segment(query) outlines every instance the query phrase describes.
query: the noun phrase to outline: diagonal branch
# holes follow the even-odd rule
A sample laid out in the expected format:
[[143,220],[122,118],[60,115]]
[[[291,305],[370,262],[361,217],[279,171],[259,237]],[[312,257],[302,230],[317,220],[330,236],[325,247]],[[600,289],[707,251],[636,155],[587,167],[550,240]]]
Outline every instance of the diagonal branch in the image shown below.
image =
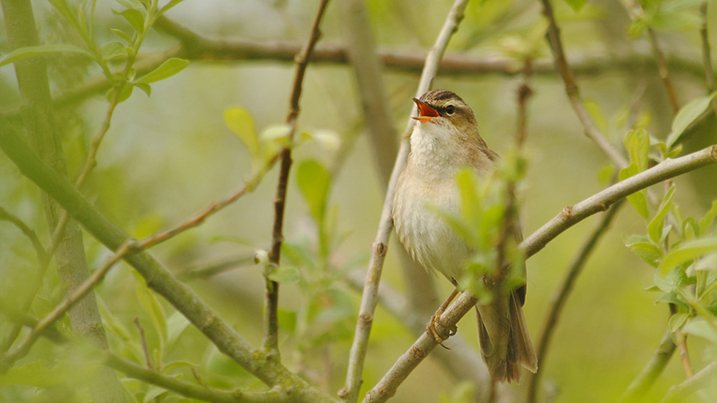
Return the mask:
[[[520,246],[524,251],[526,259],[538,252],[549,242],[567,229],[591,215],[605,210],[611,205],[631,194],[657,183],[705,166],[717,162],[717,144],[675,160],[669,159],[656,166],[612,186],[572,206],[565,207],[562,212],[525,239]],[[367,395],[365,403],[384,402],[394,394],[399,384],[406,379],[409,374],[437,345],[436,340],[425,332],[398,360],[389,371]],[[437,331],[441,334],[452,327],[476,304],[476,300],[467,293],[463,293],[451,305],[438,320]]]
[[[331,398],[312,387],[305,381],[277,362],[263,360],[258,352],[225,321],[220,318],[193,290],[181,282],[148,253],[143,251],[127,255],[123,258],[144,277],[149,287],[162,296],[179,311],[221,351],[269,386],[281,385],[296,391],[293,397],[296,402],[332,402]],[[129,236],[97,210],[67,179],[42,162],[39,158],[11,127],[0,120],[0,147],[18,167],[22,173],[52,197],[80,223],[100,242],[112,250],[116,250],[126,242]]]
[[[406,130],[399,149],[388,186],[376,237],[373,243],[371,255],[353,342],[350,352],[348,368],[345,386],[338,392],[343,401],[351,403],[356,402],[362,381],[363,368],[373,317],[377,302],[377,295],[384,261],[393,224],[391,213],[393,199],[397,180],[408,156],[409,148],[408,136],[413,128],[414,121],[409,118]],[[459,23],[462,19],[467,0],[456,0],[453,5],[437,38],[434,45],[427,55],[424,67],[416,94],[419,97],[430,88],[448,43],[453,34],[457,31]]]
[[17,360],[25,356],[37,339],[51,326],[79,301],[87,295],[102,279],[111,268],[128,253],[133,251],[135,244],[130,240],[123,245],[117,250],[116,254],[109,258],[104,264],[82,283],[72,289],[71,293],[67,296],[63,302],[58,305],[48,314],[41,320],[37,324],[27,336],[14,349],[3,356],[0,356],[0,373],[8,368]]
[[[312,52],[320,37],[319,27],[329,0],[322,0],[313,23],[306,46],[296,57],[296,70],[290,102],[290,106],[287,121],[290,128],[287,142],[292,143],[296,129],[296,124],[299,113],[299,104],[305,72]],[[292,163],[291,148],[286,146],[280,153],[281,165],[275,199],[275,215],[273,227],[271,250],[269,254],[269,261],[275,265],[279,265],[283,238],[283,223],[289,174]],[[274,358],[278,360],[279,356],[278,343],[278,303],[279,283],[266,277],[264,331],[262,347],[267,355],[267,359]]]
[[548,31],[546,35],[554,57],[555,66],[564,82],[567,95],[576,114],[585,129],[585,134],[621,169],[628,166],[628,161],[618,150],[614,148],[603,134],[598,128],[590,116],[585,107],[579,92],[579,89],[566,59],[560,35],[560,30],[556,22],[550,0],[541,0],[543,7],[543,12],[549,22]]

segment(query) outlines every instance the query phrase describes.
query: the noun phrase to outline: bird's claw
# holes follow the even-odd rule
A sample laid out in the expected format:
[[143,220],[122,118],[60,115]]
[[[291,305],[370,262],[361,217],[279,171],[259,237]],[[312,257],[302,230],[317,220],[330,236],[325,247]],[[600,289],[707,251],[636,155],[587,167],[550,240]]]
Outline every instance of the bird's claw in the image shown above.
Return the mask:
[[440,345],[445,349],[450,350],[450,349],[442,343],[457,333],[457,328],[455,325],[447,330],[447,335],[444,337],[437,331],[436,326],[439,322],[439,316],[441,316],[437,314],[432,316],[427,326],[427,331],[436,341]]

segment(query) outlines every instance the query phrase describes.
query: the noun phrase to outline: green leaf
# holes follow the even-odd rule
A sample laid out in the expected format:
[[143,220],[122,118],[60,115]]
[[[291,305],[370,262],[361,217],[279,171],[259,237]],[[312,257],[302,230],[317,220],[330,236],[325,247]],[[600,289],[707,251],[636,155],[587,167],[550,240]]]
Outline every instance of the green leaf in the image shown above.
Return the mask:
[[161,8],[159,12],[160,14],[164,13],[180,3],[185,0],[171,0],[171,1]]
[[672,201],[675,194],[675,185],[673,184],[667,191],[659,208],[657,213],[648,225],[648,233],[652,241],[657,244],[661,242],[663,231],[664,220],[671,207]]
[[123,6],[127,9],[135,9],[139,11],[144,10],[145,8],[140,1],[136,0],[114,0],[118,3]]
[[172,348],[181,335],[184,331],[188,327],[190,323],[187,318],[178,311],[174,312],[166,321],[167,327],[167,345],[166,343],[168,349]]
[[297,180],[301,193],[308,205],[312,216],[318,223],[322,223],[325,215],[326,201],[331,179],[330,173],[325,167],[315,160],[308,160],[301,163],[297,169]]
[[691,101],[680,109],[674,119],[672,125],[672,129],[666,141],[667,144],[670,148],[677,143],[684,132],[709,106],[712,100],[717,94],[713,93],[713,94],[695,99]]
[[186,59],[174,58],[170,58],[161,65],[151,72],[140,78],[137,82],[149,84],[168,78],[180,72],[188,66],[190,62]]
[[[688,308],[689,306],[680,296],[680,295],[674,292],[669,292],[661,295],[655,302],[669,303]],[[656,286],[653,286],[658,290],[660,289]]]
[[159,301],[152,291],[147,286],[143,277],[133,270],[133,273],[136,278],[136,294],[141,304],[150,317],[159,337],[161,345],[160,351],[164,351],[164,344],[167,339],[167,326],[165,313]]
[[717,251],[717,237],[697,239],[693,241],[687,242],[671,250],[662,260],[659,271],[662,273],[666,273],[678,266],[695,259],[700,256],[709,252]]
[[585,4],[587,0],[565,0],[566,3],[572,8],[575,13],[579,12]]
[[455,180],[459,190],[461,202],[461,214],[471,225],[479,222],[481,217],[480,204],[480,199],[477,193],[476,188],[477,181],[476,180],[475,174],[472,169],[462,169],[456,175]]
[[0,60],[0,66],[2,66],[22,60],[35,57],[59,53],[77,53],[82,54],[94,59],[93,54],[83,49],[73,45],[61,44],[54,44],[52,45],[42,45],[20,48],[13,51]]
[[631,251],[640,258],[651,266],[655,268],[658,266],[661,255],[661,250],[656,246],[652,243],[648,241],[649,242],[642,242],[634,243],[628,246]]
[[126,47],[120,42],[114,41],[116,42],[110,42],[103,46],[101,50],[101,55],[104,60],[113,60],[111,59],[127,56]]
[[120,38],[125,40],[127,43],[131,43],[132,41],[131,37],[126,33],[123,31],[119,29],[110,28],[111,32]]
[[714,343],[717,343],[717,333],[712,326],[708,323],[706,319],[701,317],[696,317],[688,322],[683,328],[683,332],[692,335],[704,338]]
[[74,14],[68,4],[66,0],[48,0],[55,8],[74,28],[78,30],[78,32],[83,32],[77,21]]
[[637,173],[641,172],[647,169],[650,144],[650,137],[644,129],[632,129],[625,135],[624,142],[625,146],[629,153],[631,162],[636,164],[638,171]]
[[[648,206],[645,189],[627,196],[628,201],[643,219],[648,223],[650,219]],[[619,173],[619,180],[622,181],[638,173],[638,169],[635,163],[631,163],[627,168],[622,169]]]
[[[123,102],[126,100],[131,96],[133,92],[134,86],[130,84],[124,84],[122,88],[119,96],[117,102],[118,104]],[[109,92],[107,97],[109,102],[110,98],[111,99],[113,91],[115,91],[115,89],[114,89]]]
[[294,267],[288,266],[282,266],[274,268],[269,274],[268,277],[271,280],[281,284],[295,283],[299,281],[301,277],[301,275],[298,269]]
[[709,229],[714,221],[715,217],[717,217],[717,200],[714,200],[710,208],[703,218],[699,222],[699,235],[703,235],[707,234]]
[[254,121],[251,115],[247,110],[237,107],[230,107],[224,111],[223,116],[226,124],[229,129],[244,145],[248,150],[253,158],[260,158],[260,152],[258,138],[255,128]]
[[132,83],[131,85],[135,86],[144,92],[148,97],[151,96],[151,87],[149,84],[141,83]]
[[136,9],[130,8],[116,14],[121,15],[132,27],[137,33],[142,34],[144,31],[144,17],[142,13]]
[[681,312],[672,315],[669,320],[669,326],[672,332],[679,330],[687,321],[691,316],[687,313]]
[[685,31],[698,29],[702,23],[701,17],[690,11],[680,11],[666,12],[662,10],[651,15],[648,20],[648,24],[655,29],[661,31]]
[[684,269],[677,267],[669,271],[666,275],[662,275],[660,271],[655,271],[654,278],[655,285],[662,291],[668,293],[673,292],[680,294],[683,287],[685,287],[689,282],[689,280]]

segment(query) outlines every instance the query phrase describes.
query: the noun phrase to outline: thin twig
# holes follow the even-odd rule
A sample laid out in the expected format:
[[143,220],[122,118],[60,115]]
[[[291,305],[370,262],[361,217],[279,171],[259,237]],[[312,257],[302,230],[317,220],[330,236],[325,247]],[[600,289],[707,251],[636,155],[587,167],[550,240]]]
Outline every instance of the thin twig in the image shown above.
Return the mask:
[[96,286],[113,266],[127,254],[133,252],[136,245],[132,242],[128,242],[118,249],[116,253],[106,260],[104,264],[97,270],[86,280],[72,291],[69,295],[38,323],[26,337],[12,350],[0,358],[0,369],[8,368],[11,365],[18,359],[26,355],[29,350],[40,335],[57,320]]
[[[278,386],[292,390],[294,402],[309,403],[328,403],[334,400],[318,390],[285,367],[280,362],[260,359],[261,351],[257,350],[231,326],[211,309],[192,289],[177,279],[150,254],[145,251],[125,255],[124,260],[139,272],[146,281],[148,287],[163,297],[180,312],[222,352],[260,380],[269,386]],[[32,181],[70,213],[72,218],[84,226],[88,233],[111,250],[117,250],[129,239],[129,235],[123,231],[106,217],[82,194],[73,185],[68,179],[45,164],[23,139],[12,125],[8,125],[0,118],[0,147],[26,177]]]
[[[320,37],[319,27],[329,0],[322,0],[311,28],[306,46],[296,57],[296,69],[292,92],[290,99],[290,106],[287,118],[287,123],[290,127],[288,138],[290,143],[293,139],[296,128],[296,124],[299,112],[299,103],[302,92],[303,79],[313,50]],[[283,240],[283,223],[289,174],[292,163],[291,148],[287,147],[280,152],[281,165],[275,200],[275,215],[272,236],[272,245],[269,257],[271,263],[278,265],[280,261],[281,247]],[[266,282],[264,328],[262,347],[268,358],[279,359],[278,340],[278,306],[279,284],[267,277]]]
[[[475,392],[477,401],[484,401],[490,388],[490,377],[487,369],[480,355],[472,345],[468,344],[458,332],[446,343],[451,350],[437,349],[431,354],[456,381],[470,381],[476,388]],[[426,318],[413,308],[410,302],[388,284],[382,284],[378,292],[378,304],[402,324],[417,338],[426,331]],[[361,270],[356,270],[349,273],[345,279],[352,290],[359,293],[363,290],[366,274]]]
[[[562,212],[525,239],[520,246],[524,251],[526,259],[538,252],[548,242],[573,225],[589,216],[606,209],[611,205],[631,194],[654,184],[715,162],[717,162],[717,146],[711,146],[695,153],[673,160],[669,159],[656,166],[604,190],[570,207],[565,207]],[[395,394],[397,388],[407,377],[412,370],[436,347],[437,343],[433,336],[424,333],[398,360],[373,389],[367,393],[365,403],[383,402]],[[463,293],[451,305],[437,321],[437,331],[441,334],[446,333],[476,304],[476,300],[467,293]]]
[[145,357],[145,363],[148,369],[153,369],[149,348],[146,337],[144,328],[141,325],[137,316],[136,315],[133,321],[139,333],[143,353]]
[[[407,351],[403,353],[392,367],[374,387],[366,395],[362,403],[379,403],[384,402],[393,396],[400,385],[408,376],[438,345],[436,339],[427,332],[423,332],[413,345]],[[461,318],[473,308],[478,301],[468,293],[462,293],[456,299],[444,312],[436,323],[436,331],[440,334],[447,334],[449,329],[453,328]]]
[[134,379],[140,380],[146,383],[155,385],[189,398],[210,402],[227,403],[278,403],[291,401],[290,396],[279,388],[274,388],[266,391],[250,392],[245,392],[238,390],[225,390],[217,389],[204,385],[199,385],[181,380],[173,376],[167,375],[153,369],[144,367],[110,353],[105,353],[105,365],[115,369]]
[[[396,183],[407,158],[409,150],[408,136],[413,128],[414,121],[409,118],[388,185],[376,237],[372,245],[372,251],[370,260],[359,313],[350,354],[345,385],[339,392],[340,398],[345,402],[352,403],[357,401],[359,392],[362,382],[362,374],[373,317],[377,302],[377,295],[384,261],[388,246],[388,242],[393,226],[391,212]],[[456,0],[453,5],[437,38],[426,58],[423,70],[416,93],[418,98],[431,87],[432,80],[436,75],[447,45],[462,19],[467,0]]]
[[596,125],[585,108],[584,104],[580,95],[579,90],[567,61],[560,36],[560,31],[556,22],[550,0],[541,0],[543,7],[543,12],[549,23],[547,36],[554,58],[555,66],[564,82],[567,95],[575,111],[585,130],[585,134],[602,149],[605,154],[621,169],[628,166],[628,161],[618,150],[613,147]]
[[708,3],[706,0],[700,7],[700,12],[703,22],[700,31],[702,50],[703,63],[707,89],[710,93],[716,90],[711,58],[711,50],[708,31]]
[[595,248],[599,240],[607,230],[612,220],[617,214],[623,202],[621,201],[612,206],[601,219],[573,260],[565,274],[560,286],[556,290],[551,299],[536,346],[538,361],[540,365],[538,371],[530,377],[526,402],[533,403],[537,401],[537,395],[540,389],[540,382],[545,370],[545,360],[552,336],[557,325],[559,317],[575,282],[582,271],[590,255]]
[[705,367],[691,378],[678,385],[672,386],[660,403],[669,403],[684,402],[687,397],[696,392],[704,388],[714,384],[717,374],[717,361],[714,361]]
[[38,263],[41,267],[45,261],[49,260],[47,251],[45,249],[34,231],[18,217],[8,212],[2,207],[0,207],[0,221],[5,221],[9,222],[19,229],[31,243],[37,255]]
[[661,49],[657,40],[655,32],[652,28],[648,28],[648,37],[654,54],[658,64],[658,69],[660,77],[662,80],[664,85],[672,108],[675,114],[679,110],[679,104],[673,82],[670,76],[669,69],[664,54]]
[[[148,249],[168,240],[188,230],[196,227],[200,225],[209,217],[220,211],[237,200],[244,195],[253,191],[262,177],[262,172],[265,170],[260,170],[242,186],[232,194],[224,199],[211,205],[194,217],[172,228],[151,236],[143,240],[139,243],[141,249]],[[266,165],[267,169],[273,166],[277,158],[275,157]]]

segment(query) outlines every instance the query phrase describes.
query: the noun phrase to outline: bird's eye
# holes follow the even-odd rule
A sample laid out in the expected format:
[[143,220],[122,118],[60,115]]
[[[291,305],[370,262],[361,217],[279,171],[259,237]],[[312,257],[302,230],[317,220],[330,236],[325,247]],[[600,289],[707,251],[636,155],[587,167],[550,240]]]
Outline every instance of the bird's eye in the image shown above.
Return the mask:
[[453,115],[455,112],[455,107],[452,105],[450,105],[446,107],[446,113],[449,115]]

